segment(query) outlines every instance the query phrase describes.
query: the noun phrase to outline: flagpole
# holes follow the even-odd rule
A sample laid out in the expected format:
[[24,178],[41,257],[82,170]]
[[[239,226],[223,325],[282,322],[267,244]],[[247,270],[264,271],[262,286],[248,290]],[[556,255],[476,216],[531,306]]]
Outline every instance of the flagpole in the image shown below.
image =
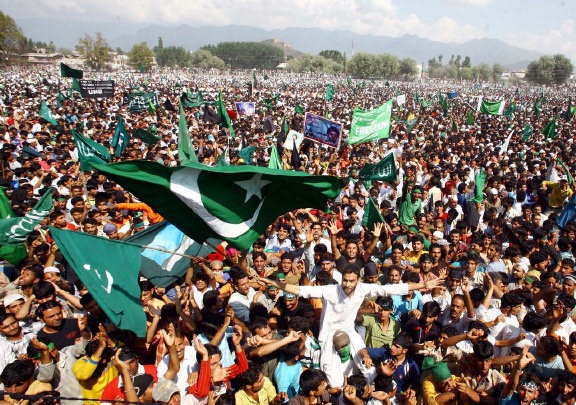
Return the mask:
[[[193,260],[194,261],[198,261],[201,259],[200,258],[182,253],[171,251],[161,248],[153,246],[145,245],[141,245],[133,244],[143,248],[148,249],[159,251],[164,253],[168,253],[173,255],[177,255],[183,257],[189,258]],[[205,243],[210,246],[214,248],[215,247],[208,243]]]

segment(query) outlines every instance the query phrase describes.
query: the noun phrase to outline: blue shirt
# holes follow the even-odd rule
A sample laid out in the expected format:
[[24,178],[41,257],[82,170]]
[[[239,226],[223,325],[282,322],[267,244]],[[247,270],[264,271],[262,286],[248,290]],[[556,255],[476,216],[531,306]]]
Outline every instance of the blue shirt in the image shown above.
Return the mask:
[[401,296],[396,295],[392,296],[394,307],[392,315],[396,320],[400,320],[401,316],[408,313],[410,311],[417,309],[422,310],[423,305],[422,302],[422,295],[419,291],[416,290],[412,291],[413,295],[410,300],[406,300]]
[[298,361],[293,365],[289,365],[283,361],[278,363],[278,364],[274,372],[274,378],[279,392],[286,392],[288,395],[288,399],[290,399],[298,394],[300,388],[299,383],[300,375],[302,371],[302,367],[300,362]]

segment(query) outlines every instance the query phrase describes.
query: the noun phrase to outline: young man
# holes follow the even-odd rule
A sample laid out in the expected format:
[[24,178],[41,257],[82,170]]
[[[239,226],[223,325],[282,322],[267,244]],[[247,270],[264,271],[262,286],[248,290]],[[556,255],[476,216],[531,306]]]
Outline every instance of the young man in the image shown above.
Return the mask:
[[255,403],[259,405],[279,405],[287,399],[286,395],[277,394],[273,384],[259,369],[257,365],[253,364],[249,366],[247,371],[237,377],[237,382],[241,388],[235,395],[236,405],[254,405]]
[[327,390],[328,384],[326,374],[320,370],[312,369],[306,369],[300,376],[300,388],[301,394],[294,397],[288,402],[288,405],[302,405],[325,404],[329,402],[330,398],[329,394]]

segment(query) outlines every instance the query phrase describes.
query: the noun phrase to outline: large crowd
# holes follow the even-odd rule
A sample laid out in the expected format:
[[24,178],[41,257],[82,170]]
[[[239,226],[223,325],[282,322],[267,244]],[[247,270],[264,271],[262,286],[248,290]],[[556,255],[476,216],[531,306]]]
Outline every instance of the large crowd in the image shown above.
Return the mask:
[[[576,404],[576,258],[576,205],[572,175],[576,162],[571,104],[572,84],[550,88],[517,83],[448,82],[424,79],[409,82],[349,79],[343,76],[257,72],[258,86],[254,87],[252,71],[197,71],[168,69],[149,73],[85,73],[86,78],[116,81],[113,99],[82,99],[55,67],[15,68],[3,71],[0,92],[1,186],[16,217],[25,215],[52,186],[54,209],[27,238],[24,257],[1,256],[0,291],[0,378],[3,403],[24,404],[141,402],[171,404],[426,404]],[[139,283],[147,324],[145,338],[115,327],[76,275],[52,239],[47,226],[122,240],[164,220],[161,215],[97,171],[81,171],[72,129],[109,148],[120,116],[129,133],[141,128],[159,137],[155,144],[133,137],[118,160],[146,159],[168,166],[178,166],[179,103],[182,94],[201,92],[208,103],[215,101],[220,90],[230,111],[236,102],[256,102],[256,115],[233,115],[234,137],[227,126],[215,122],[213,106],[185,107],[189,135],[200,162],[211,167],[217,164],[268,166],[285,117],[291,130],[303,132],[304,111],[344,125],[338,149],[303,140],[296,160],[289,143],[279,146],[282,169],[342,178],[342,190],[326,209],[299,209],[277,218],[246,252],[223,243],[207,256],[192,259],[186,275],[164,289],[141,277]],[[348,144],[353,109],[377,108],[394,97],[389,137],[368,143]],[[395,158],[398,178],[392,182],[361,180],[360,172],[365,163],[377,163],[391,152]],[[126,96],[138,92],[157,92],[160,105],[153,111],[130,112]],[[476,113],[478,96],[512,105],[505,116]],[[371,198],[385,220],[366,227],[362,221]],[[45,99],[58,125],[52,125],[38,115],[41,102]],[[334,99],[326,100],[326,84],[334,88]],[[249,145],[255,148],[251,156],[238,153]],[[542,131],[555,118],[556,132]]]

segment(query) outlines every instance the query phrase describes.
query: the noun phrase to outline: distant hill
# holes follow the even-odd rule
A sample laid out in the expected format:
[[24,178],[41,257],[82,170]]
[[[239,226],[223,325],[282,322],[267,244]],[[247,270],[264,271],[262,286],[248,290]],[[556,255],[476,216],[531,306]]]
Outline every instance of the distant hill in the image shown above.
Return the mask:
[[288,53],[288,48],[293,48],[289,51],[294,56],[301,52],[317,54],[322,50],[335,49],[346,53],[349,59],[353,52],[388,53],[401,57],[411,57],[419,63],[425,63],[434,56],[443,55],[443,61],[447,62],[452,55],[470,56],[473,66],[483,62],[488,64],[499,63],[510,68],[524,68],[531,61],[539,58],[542,54],[510,45],[498,39],[476,39],[461,43],[445,43],[421,38],[414,35],[406,35],[396,38],[382,36],[364,35],[342,30],[328,31],[315,28],[293,28],[270,30],[238,25],[222,26],[201,26],[193,27],[188,25],[170,26],[132,24],[119,21],[101,23],[28,19],[17,20],[25,35],[36,41],[52,41],[58,46],[73,48],[84,33],[102,32],[113,48],[120,47],[127,52],[135,43],[146,42],[152,47],[156,45],[159,37],[163,38],[164,46],[181,46],[189,50],[195,50],[205,45],[228,41],[265,41],[269,43],[278,44]]

